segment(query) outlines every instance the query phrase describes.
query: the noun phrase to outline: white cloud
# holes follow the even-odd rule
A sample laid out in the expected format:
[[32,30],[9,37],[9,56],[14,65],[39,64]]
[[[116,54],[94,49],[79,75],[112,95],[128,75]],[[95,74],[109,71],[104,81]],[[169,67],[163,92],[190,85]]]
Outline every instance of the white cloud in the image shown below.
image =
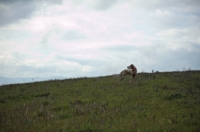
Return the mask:
[[[190,2],[186,0],[181,2],[173,1],[146,1],[128,0],[124,1],[120,0],[113,1],[89,0],[83,2],[78,0],[74,1],[69,0],[58,3],[54,5],[45,1],[40,5],[37,0],[36,3],[23,3],[25,8],[19,9],[16,18],[7,16],[9,12],[14,15],[10,8],[23,2],[19,1],[10,5],[4,2],[0,2],[0,6],[8,9],[6,12],[3,8],[4,14],[0,14],[0,19],[5,18],[4,23],[0,23],[0,68],[1,66],[0,76],[16,77],[18,76],[29,77],[40,76],[38,77],[57,76],[75,77],[82,76],[94,76],[118,73],[127,67],[130,63],[134,63],[138,68],[139,71],[146,70],[146,71],[157,70],[169,70],[180,69],[184,67],[196,68],[200,67],[199,58],[200,50],[200,27],[199,23],[200,19],[198,6],[199,2],[195,1]],[[33,6],[34,8],[27,10],[25,5]],[[170,66],[165,65],[170,64]]]

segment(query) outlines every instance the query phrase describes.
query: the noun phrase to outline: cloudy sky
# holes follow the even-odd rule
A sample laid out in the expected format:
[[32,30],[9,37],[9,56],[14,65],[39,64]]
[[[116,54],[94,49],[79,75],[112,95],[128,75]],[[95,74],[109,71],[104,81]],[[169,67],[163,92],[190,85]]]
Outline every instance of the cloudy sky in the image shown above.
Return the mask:
[[108,75],[118,73],[132,63],[137,67],[139,72],[144,71],[151,72],[152,70],[157,71],[167,71],[182,70],[183,68],[200,69],[200,0],[194,0],[125,0],[40,0],[0,0],[0,76],[9,77],[42,77],[57,76],[72,77],[93,76]]

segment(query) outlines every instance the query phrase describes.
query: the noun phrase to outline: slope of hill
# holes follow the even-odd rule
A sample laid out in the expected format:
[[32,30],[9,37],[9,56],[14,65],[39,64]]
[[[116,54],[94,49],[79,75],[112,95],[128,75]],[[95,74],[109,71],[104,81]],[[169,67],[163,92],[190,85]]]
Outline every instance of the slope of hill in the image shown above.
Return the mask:
[[50,80],[57,79],[63,79],[63,77],[61,76],[54,76],[45,78],[39,77],[26,78],[22,78],[18,77],[14,78],[4,77],[0,76],[0,85],[14,84],[27,83],[35,82],[42,81]]
[[122,81],[120,85],[117,85],[118,78],[111,76],[91,78],[81,78],[61,80],[56,80],[31,83],[0,86],[0,131],[34,131],[80,131],[84,132],[101,131],[182,131],[200,131],[200,71],[190,71],[188,72],[177,72],[155,73],[139,73],[136,80],[131,86],[129,83],[129,77],[127,76],[124,81]]

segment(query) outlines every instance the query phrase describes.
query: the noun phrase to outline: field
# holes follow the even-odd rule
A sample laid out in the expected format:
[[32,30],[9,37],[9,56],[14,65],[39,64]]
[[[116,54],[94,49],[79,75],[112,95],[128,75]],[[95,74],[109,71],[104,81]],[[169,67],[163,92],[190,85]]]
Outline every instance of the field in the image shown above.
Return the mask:
[[53,80],[41,82],[0,86],[0,132],[16,132],[21,131],[34,132],[38,131],[59,132],[75,131],[84,132],[127,131],[160,131],[168,131],[193,132],[200,131],[200,71],[183,71],[185,72],[141,73],[138,74],[135,82],[131,86],[129,83],[129,78],[128,76],[122,81],[120,85],[116,85],[119,78],[113,76],[109,76],[92,78],[78,78],[62,80]]

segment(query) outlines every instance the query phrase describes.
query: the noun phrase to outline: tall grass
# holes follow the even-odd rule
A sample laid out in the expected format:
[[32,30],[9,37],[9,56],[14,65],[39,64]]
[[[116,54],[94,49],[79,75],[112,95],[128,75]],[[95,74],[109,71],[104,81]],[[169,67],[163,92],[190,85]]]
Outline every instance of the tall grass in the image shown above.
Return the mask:
[[35,131],[83,131],[87,132],[96,131],[200,131],[200,71],[187,71],[185,72],[148,73],[139,73],[135,82],[130,86],[128,76],[121,84],[116,86],[116,78],[109,76],[93,78],[81,78],[61,80],[55,80],[23,84],[9,85],[0,86],[0,132],[11,131]]

